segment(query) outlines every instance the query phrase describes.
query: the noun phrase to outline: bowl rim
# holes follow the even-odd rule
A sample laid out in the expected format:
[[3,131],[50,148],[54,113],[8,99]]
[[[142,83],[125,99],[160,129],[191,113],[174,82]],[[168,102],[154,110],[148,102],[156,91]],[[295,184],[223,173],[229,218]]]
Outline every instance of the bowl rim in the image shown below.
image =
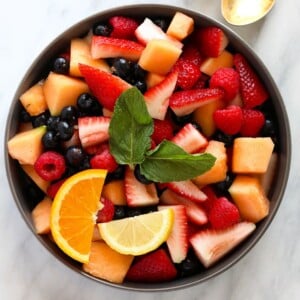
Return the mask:
[[[86,277],[111,287],[132,291],[153,292],[160,292],[181,289],[191,287],[206,281],[223,273],[234,265],[244,257],[258,242],[271,224],[278,210],[283,198],[286,188],[289,175],[292,151],[291,135],[289,122],[283,99],[278,88],[269,71],[258,55],[246,41],[226,25],[215,19],[195,10],[184,8],[179,6],[160,4],[146,4],[133,4],[121,6],[117,6],[94,13],[74,23],[48,43],[40,53],[33,61],[20,82],[13,97],[10,105],[5,127],[4,144],[5,167],[10,189],[15,203],[23,219],[33,234],[39,241],[54,257],[72,270],[85,276]],[[189,15],[196,19],[196,23],[202,22],[216,25],[227,33],[231,43],[238,43],[244,54],[252,65],[262,71],[264,77],[264,81],[268,83],[268,89],[272,88],[273,95],[272,100],[276,99],[276,111],[281,117],[285,128],[280,127],[280,135],[285,139],[284,150],[280,159],[280,169],[283,173],[280,179],[281,184],[276,194],[276,202],[268,217],[261,222],[255,233],[246,240],[238,250],[233,251],[234,253],[226,257],[216,265],[205,271],[206,276],[198,275],[181,279],[167,283],[157,284],[148,284],[130,283],[116,284],[95,277],[83,271],[77,263],[59,251],[55,245],[51,245],[44,236],[36,234],[32,223],[28,215],[18,198],[19,198],[12,174],[12,165],[17,163],[10,158],[6,145],[12,134],[12,126],[17,103],[22,90],[24,91],[24,85],[36,67],[53,47],[61,42],[68,43],[72,35],[71,32],[78,30],[83,25],[95,23],[97,19],[103,20],[108,17],[116,14],[131,15],[138,15],[143,11],[145,17],[147,10],[152,11],[149,15],[153,15],[154,10],[158,11],[157,15],[172,16],[176,11],[180,11]],[[78,37],[77,33],[74,37]]]

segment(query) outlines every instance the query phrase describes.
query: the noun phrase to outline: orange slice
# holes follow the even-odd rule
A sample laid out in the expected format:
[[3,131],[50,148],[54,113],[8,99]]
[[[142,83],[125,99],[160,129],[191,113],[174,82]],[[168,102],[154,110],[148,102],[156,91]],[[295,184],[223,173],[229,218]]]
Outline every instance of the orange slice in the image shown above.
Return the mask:
[[51,210],[50,223],[51,231],[54,239],[59,248],[75,260],[84,263],[88,262],[93,234],[94,226],[96,223],[96,215],[101,206],[100,197],[107,171],[99,169],[89,169],[75,174],[67,179],[59,189],[54,199]]

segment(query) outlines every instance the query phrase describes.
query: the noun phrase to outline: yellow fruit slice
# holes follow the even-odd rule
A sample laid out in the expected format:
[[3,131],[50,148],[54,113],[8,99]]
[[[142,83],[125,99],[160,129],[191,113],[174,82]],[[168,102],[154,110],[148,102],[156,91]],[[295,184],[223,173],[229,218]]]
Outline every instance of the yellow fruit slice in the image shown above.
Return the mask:
[[54,240],[60,249],[75,260],[85,263],[89,261],[89,257],[93,233],[94,226],[96,222],[96,214],[101,207],[100,197],[107,171],[99,169],[89,169],[75,174],[67,179],[59,189],[54,199],[51,210],[50,223],[51,230]]
[[127,218],[104,223],[99,223],[98,226],[101,236],[106,243],[113,249],[121,254],[140,255],[147,253],[159,247],[163,242],[167,240],[172,230],[174,219],[174,213],[172,209],[167,209],[159,211]]

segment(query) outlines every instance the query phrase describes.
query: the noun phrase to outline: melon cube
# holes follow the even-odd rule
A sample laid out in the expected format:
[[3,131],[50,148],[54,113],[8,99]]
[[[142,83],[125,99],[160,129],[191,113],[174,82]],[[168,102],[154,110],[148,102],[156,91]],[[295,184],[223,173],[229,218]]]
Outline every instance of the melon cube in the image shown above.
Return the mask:
[[52,204],[52,200],[48,197],[45,197],[43,200],[36,205],[32,212],[32,218],[34,226],[35,229],[38,234],[45,234],[50,233],[50,217]]
[[176,13],[171,21],[166,33],[171,36],[181,41],[182,40],[192,33],[194,29],[194,19],[180,12],[176,12]]
[[146,81],[147,87],[148,89],[154,86],[155,86],[164,80],[166,76],[161,75],[154,73],[152,73],[148,72],[146,76]]
[[229,192],[233,200],[237,206],[240,212],[242,219],[250,222],[257,223],[268,215],[269,211],[269,201],[265,194],[264,190],[259,179],[255,176],[247,175],[237,175],[229,189]]
[[171,69],[178,59],[182,51],[182,50],[175,46],[172,42],[165,40],[154,39],[149,41],[146,46],[142,53],[138,63],[144,70],[162,75],[167,74]]
[[272,154],[274,147],[274,143],[270,137],[258,137],[254,138],[250,137],[241,137],[234,140],[232,158],[232,171],[235,173],[265,173],[268,167]]
[[106,198],[111,201],[114,205],[127,205],[124,180],[114,180],[104,185],[102,192],[102,195],[105,199]]

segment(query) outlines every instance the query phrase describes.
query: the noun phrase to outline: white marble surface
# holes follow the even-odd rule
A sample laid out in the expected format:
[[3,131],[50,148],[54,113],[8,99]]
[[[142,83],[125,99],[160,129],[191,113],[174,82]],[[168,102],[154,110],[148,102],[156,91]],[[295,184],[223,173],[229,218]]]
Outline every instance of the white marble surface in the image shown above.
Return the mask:
[[[204,284],[179,291],[156,294],[144,293],[131,293],[98,284],[79,275],[63,266],[51,256],[47,252],[33,236],[24,223],[13,201],[6,178],[4,166],[3,145],[1,147],[0,189],[1,193],[0,210],[0,299],[5,300],[34,299],[58,299],[69,300],[94,299],[165,299],[240,300],[258,300],[263,299],[281,300],[300,299],[300,245],[299,241],[300,231],[300,203],[297,189],[300,183],[299,171],[300,167],[299,144],[294,143],[292,166],[286,193],[278,214],[264,236],[248,255],[228,271]],[[81,1],[75,0],[11,0],[2,2],[0,13],[0,35],[1,39],[0,54],[0,123],[0,127],[4,128],[8,109],[16,87],[35,56],[60,32],[86,16],[110,7],[125,4],[146,2],[140,1],[112,0],[108,1],[92,0]],[[293,140],[298,140],[300,107],[298,91],[300,67],[299,57],[300,49],[300,28],[299,24],[300,4],[298,0],[277,1],[273,11],[262,21],[242,28],[230,27],[242,36],[257,52],[269,69],[279,86],[289,114]],[[173,4],[200,11],[225,23],[220,11],[220,0],[173,0]],[[4,129],[0,133],[2,142],[4,138]],[[168,1],[151,1],[157,3],[163,3]]]

